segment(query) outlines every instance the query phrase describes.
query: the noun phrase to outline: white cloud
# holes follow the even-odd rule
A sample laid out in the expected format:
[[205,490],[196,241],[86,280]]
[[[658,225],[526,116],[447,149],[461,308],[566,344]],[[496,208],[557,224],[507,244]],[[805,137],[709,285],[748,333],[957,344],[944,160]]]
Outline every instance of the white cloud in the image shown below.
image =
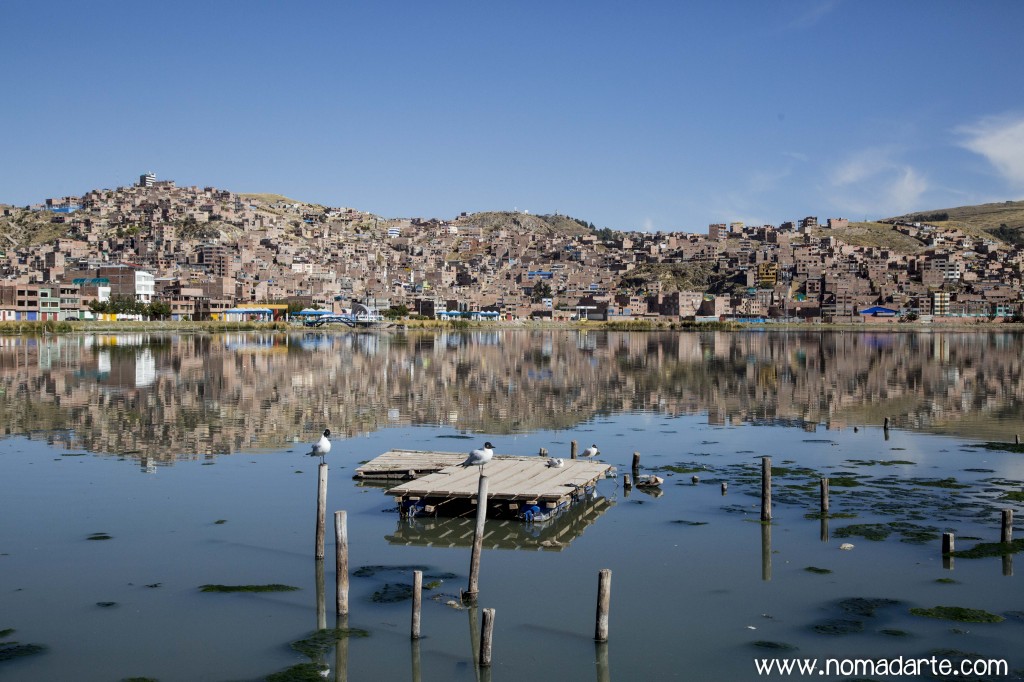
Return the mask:
[[921,209],[920,199],[930,187],[927,178],[914,168],[898,159],[898,149],[883,147],[874,147],[858,151],[833,168],[829,178],[834,192],[832,203],[839,209],[855,215],[880,215],[889,216]]
[[960,145],[986,158],[1004,178],[1007,182],[1016,187],[1024,187],[1024,117],[1001,116],[983,119],[975,124],[960,127],[957,132],[966,137]]

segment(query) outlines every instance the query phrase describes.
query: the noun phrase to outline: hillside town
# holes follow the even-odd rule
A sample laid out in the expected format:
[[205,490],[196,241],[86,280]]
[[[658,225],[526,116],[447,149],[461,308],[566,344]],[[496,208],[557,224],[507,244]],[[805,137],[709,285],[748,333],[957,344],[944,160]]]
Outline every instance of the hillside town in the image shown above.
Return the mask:
[[211,187],[182,187],[147,172],[130,186],[91,191],[80,197],[51,198],[31,207],[0,206],[0,320],[92,319],[114,301],[134,301],[147,314],[179,320],[278,319],[302,309],[342,312],[357,306],[421,318],[708,321],[866,322],[1021,319],[1023,250],[1000,241],[926,223],[893,221],[890,228],[921,245],[912,253],[879,246],[852,246],[831,233],[849,226],[847,219],[807,217],[778,225],[711,224],[706,234],[679,232],[613,232],[567,216],[536,216],[519,212],[463,214],[453,219],[387,219],[351,209],[299,203],[274,195],[240,194]]

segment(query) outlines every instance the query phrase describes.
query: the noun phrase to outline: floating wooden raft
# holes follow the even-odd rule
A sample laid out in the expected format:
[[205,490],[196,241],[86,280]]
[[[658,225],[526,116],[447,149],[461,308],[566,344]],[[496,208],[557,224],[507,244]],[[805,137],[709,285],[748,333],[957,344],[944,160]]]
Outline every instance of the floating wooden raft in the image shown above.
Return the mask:
[[435,473],[443,469],[464,462],[468,454],[461,453],[410,450],[391,450],[358,467],[355,471],[355,479],[413,479],[428,474]]
[[[594,486],[613,467],[599,462],[566,459],[562,467],[548,467],[546,457],[495,456],[483,469],[489,480],[488,501],[488,517],[515,516],[522,506],[537,506],[544,510],[556,509],[582,498],[586,488]],[[475,505],[479,484],[480,468],[454,465],[402,484],[388,490],[403,511],[415,506],[425,514],[458,515],[465,512],[468,505]]]

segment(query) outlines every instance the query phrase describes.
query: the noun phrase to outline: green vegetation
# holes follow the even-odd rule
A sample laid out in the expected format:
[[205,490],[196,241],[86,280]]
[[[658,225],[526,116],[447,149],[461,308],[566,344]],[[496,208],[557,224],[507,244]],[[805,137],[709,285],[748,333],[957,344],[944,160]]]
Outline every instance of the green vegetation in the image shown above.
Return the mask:
[[981,623],[997,623],[1006,620],[1001,616],[983,610],[952,606],[938,606],[930,609],[917,607],[909,609],[911,614],[919,616],[960,622]]
[[861,632],[864,630],[864,623],[858,620],[844,619],[830,619],[814,625],[811,627],[815,632],[828,635],[843,635]]
[[1003,556],[1017,553],[1024,550],[1024,539],[1017,539],[1007,543],[980,543],[967,550],[960,550],[952,552],[950,556],[970,559]]
[[314,631],[306,637],[291,644],[292,649],[312,659],[316,659],[321,657],[334,647],[339,639],[368,637],[370,633],[365,630],[354,628],[334,628]]
[[1024,453],[1024,443],[1019,443],[988,442],[981,444],[981,447],[991,450],[996,450],[1021,453]]
[[865,598],[857,597],[842,600],[837,604],[839,608],[845,612],[864,617],[872,617],[878,609],[901,605],[900,601],[887,598]]
[[269,675],[264,678],[266,682],[321,682],[324,678],[322,672],[325,668],[325,666],[311,662],[299,664]]
[[757,647],[776,650],[797,650],[796,646],[785,643],[765,640],[759,640],[752,643],[752,645]]
[[255,593],[274,592],[285,592],[298,590],[301,588],[280,584],[252,585],[230,585],[208,584],[200,586],[200,591],[205,592],[230,593],[243,592]]
[[12,642],[0,642],[0,661],[4,661],[26,656],[42,653],[47,649],[44,645],[34,644],[23,644],[11,641]]

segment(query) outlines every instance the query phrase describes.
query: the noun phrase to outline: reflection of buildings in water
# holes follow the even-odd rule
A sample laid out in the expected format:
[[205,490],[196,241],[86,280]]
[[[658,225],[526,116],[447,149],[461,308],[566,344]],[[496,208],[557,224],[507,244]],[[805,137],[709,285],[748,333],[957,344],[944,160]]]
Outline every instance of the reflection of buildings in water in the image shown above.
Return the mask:
[[20,337],[0,338],[0,419],[13,434],[77,426],[70,447],[114,453],[145,449],[156,460],[258,449],[277,449],[309,440],[326,427],[348,437],[387,426],[422,424],[451,427],[464,432],[502,433],[571,428],[596,415],[645,410],[667,415],[706,414],[708,424],[778,424],[808,428],[880,423],[887,415],[896,426],[949,432],[971,423],[980,438],[1012,440],[1024,401],[1021,335],[976,333],[945,334],[939,343],[935,333],[827,333],[817,332],[737,333],[490,330],[486,332],[297,334],[143,335]]
[[[517,519],[488,520],[483,545],[483,549],[494,549],[560,551],[564,549],[615,503],[606,498],[587,496],[553,519],[543,522],[527,523]],[[458,548],[472,547],[476,523],[475,518],[435,518],[421,517],[399,518],[395,532],[385,537],[390,544],[402,545]]]

